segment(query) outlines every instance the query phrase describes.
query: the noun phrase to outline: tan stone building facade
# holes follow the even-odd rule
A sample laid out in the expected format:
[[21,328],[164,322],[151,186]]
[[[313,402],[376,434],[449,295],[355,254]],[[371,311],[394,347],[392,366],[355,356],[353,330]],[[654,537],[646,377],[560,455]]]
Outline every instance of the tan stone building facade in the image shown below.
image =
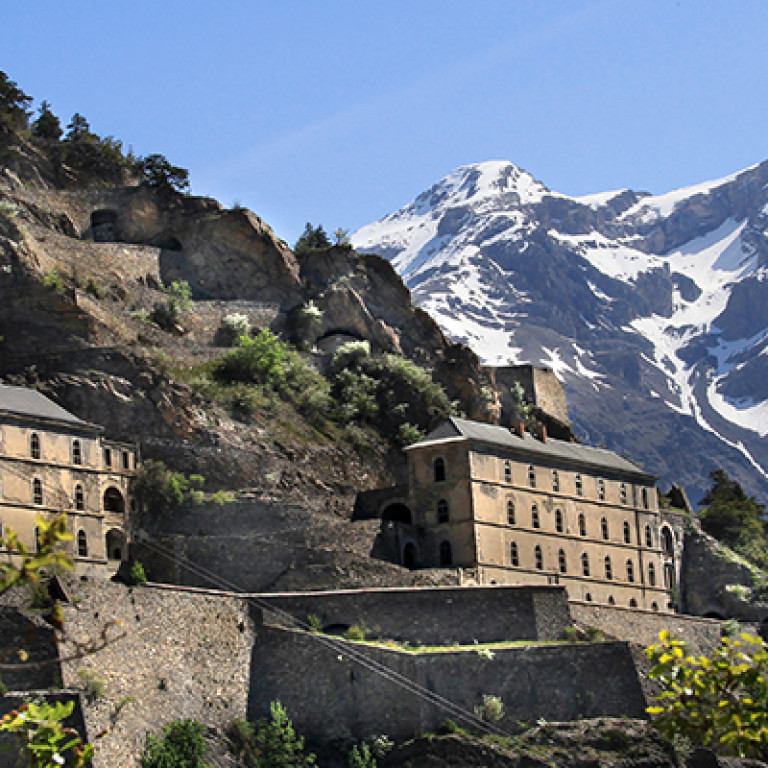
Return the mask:
[[481,584],[564,584],[570,599],[664,612],[674,610],[676,577],[668,549],[671,533],[660,520],[655,478],[611,451],[548,438],[542,428],[535,437],[524,430],[521,424],[512,429],[454,418],[445,422],[421,441],[408,448],[409,478],[407,496],[383,511],[384,523],[396,537],[401,562],[412,567],[458,566],[469,579]]
[[5,534],[9,528],[16,531],[25,545],[35,547],[36,516],[50,517],[66,510],[70,530],[74,537],[68,548],[78,567],[119,561],[127,557],[127,515],[130,503],[129,483],[136,467],[137,457],[135,446],[103,439],[101,427],[81,420],[36,391],[20,387],[0,386],[0,533]]

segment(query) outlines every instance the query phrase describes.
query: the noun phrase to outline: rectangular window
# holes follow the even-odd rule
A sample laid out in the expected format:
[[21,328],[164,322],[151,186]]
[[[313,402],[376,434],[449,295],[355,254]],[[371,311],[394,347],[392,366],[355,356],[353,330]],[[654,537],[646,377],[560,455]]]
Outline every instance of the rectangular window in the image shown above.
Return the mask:
[[124,470],[130,470],[130,454],[126,451],[122,451],[122,461]]

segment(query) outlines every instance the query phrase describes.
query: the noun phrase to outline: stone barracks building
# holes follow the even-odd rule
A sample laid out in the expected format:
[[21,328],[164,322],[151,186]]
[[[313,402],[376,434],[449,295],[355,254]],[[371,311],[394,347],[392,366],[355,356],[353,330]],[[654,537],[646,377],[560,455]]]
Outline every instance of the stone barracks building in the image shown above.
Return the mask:
[[533,436],[519,422],[512,429],[451,417],[422,440],[408,447],[408,485],[381,503],[383,548],[408,567],[459,567],[465,581],[483,584],[559,584],[565,586],[571,600],[664,612],[673,611],[679,570],[675,540],[679,534],[659,516],[656,478],[611,451],[549,438],[541,426]]
[[101,427],[79,419],[37,391],[26,388],[0,385],[0,535],[5,535],[10,528],[16,531],[24,544],[33,549],[36,543],[36,519],[39,514],[48,517],[65,511],[74,540],[69,546],[78,567],[123,560],[127,555],[126,515],[129,503],[129,482],[136,467],[135,446],[104,440]]

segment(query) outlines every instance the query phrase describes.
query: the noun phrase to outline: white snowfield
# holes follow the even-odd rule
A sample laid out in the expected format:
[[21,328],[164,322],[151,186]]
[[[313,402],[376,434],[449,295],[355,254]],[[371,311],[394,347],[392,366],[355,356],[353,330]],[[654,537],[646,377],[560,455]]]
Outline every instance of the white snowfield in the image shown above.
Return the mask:
[[[536,347],[514,333],[527,313],[525,292],[515,289],[513,276],[484,252],[494,246],[513,243],[524,255],[530,233],[541,226],[536,207],[548,197],[565,199],[597,211],[627,189],[571,198],[553,191],[509,162],[495,161],[459,167],[404,208],[359,230],[351,239],[355,249],[380,253],[390,259],[411,288],[416,302],[430,312],[450,338],[468,343],[487,364],[531,363],[549,366],[562,379],[581,378],[596,388],[606,385],[589,352],[572,341],[560,339],[560,345],[540,342]],[[651,315],[634,319],[623,331],[644,337],[653,347],[646,359],[667,379],[667,386],[648,391],[649,398],[663,399],[672,410],[692,416],[704,429],[715,431],[708,413],[714,412],[727,421],[764,438],[768,433],[768,403],[744,398],[733,400],[723,395],[721,385],[749,354],[768,354],[768,329],[752,338],[726,342],[715,322],[727,305],[734,286],[745,278],[766,278],[751,248],[742,240],[748,222],[729,219],[718,228],[663,255],[645,253],[637,247],[636,227],[648,227],[669,217],[681,203],[734,181],[749,170],[656,196],[644,196],[615,219],[618,227],[625,225],[634,234],[613,238],[596,231],[576,235],[560,232],[554,218],[545,233],[604,276],[632,287],[644,276],[662,268],[674,278],[680,274],[688,290],[675,290],[671,316]],[[704,339],[714,364],[705,371],[706,386],[701,385],[702,371],[687,364],[680,352],[695,339]],[[608,287],[585,277],[585,284],[607,312],[591,323],[581,317],[589,329],[613,327],[607,313],[615,300]],[[766,477],[766,468],[758,466],[743,445],[734,444]]]

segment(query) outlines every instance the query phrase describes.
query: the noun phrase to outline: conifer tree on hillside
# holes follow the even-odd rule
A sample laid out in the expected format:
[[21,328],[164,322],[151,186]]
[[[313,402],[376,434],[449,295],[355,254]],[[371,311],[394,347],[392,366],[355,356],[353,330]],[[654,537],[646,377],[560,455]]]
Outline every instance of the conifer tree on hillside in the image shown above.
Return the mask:
[[15,82],[9,79],[5,72],[0,71],[0,135],[9,134],[16,130],[27,129],[29,116],[28,108],[33,99],[22,91]]
[[709,476],[713,484],[699,503],[705,507],[699,512],[703,530],[751,559],[757,559],[763,567],[768,559],[768,539],[765,519],[765,506],[746,494],[738,482],[732,480],[723,469],[714,469]]
[[61,137],[63,132],[61,126],[59,118],[51,111],[49,103],[44,100],[39,109],[39,115],[32,125],[32,134],[37,138],[54,141],[58,141]]

